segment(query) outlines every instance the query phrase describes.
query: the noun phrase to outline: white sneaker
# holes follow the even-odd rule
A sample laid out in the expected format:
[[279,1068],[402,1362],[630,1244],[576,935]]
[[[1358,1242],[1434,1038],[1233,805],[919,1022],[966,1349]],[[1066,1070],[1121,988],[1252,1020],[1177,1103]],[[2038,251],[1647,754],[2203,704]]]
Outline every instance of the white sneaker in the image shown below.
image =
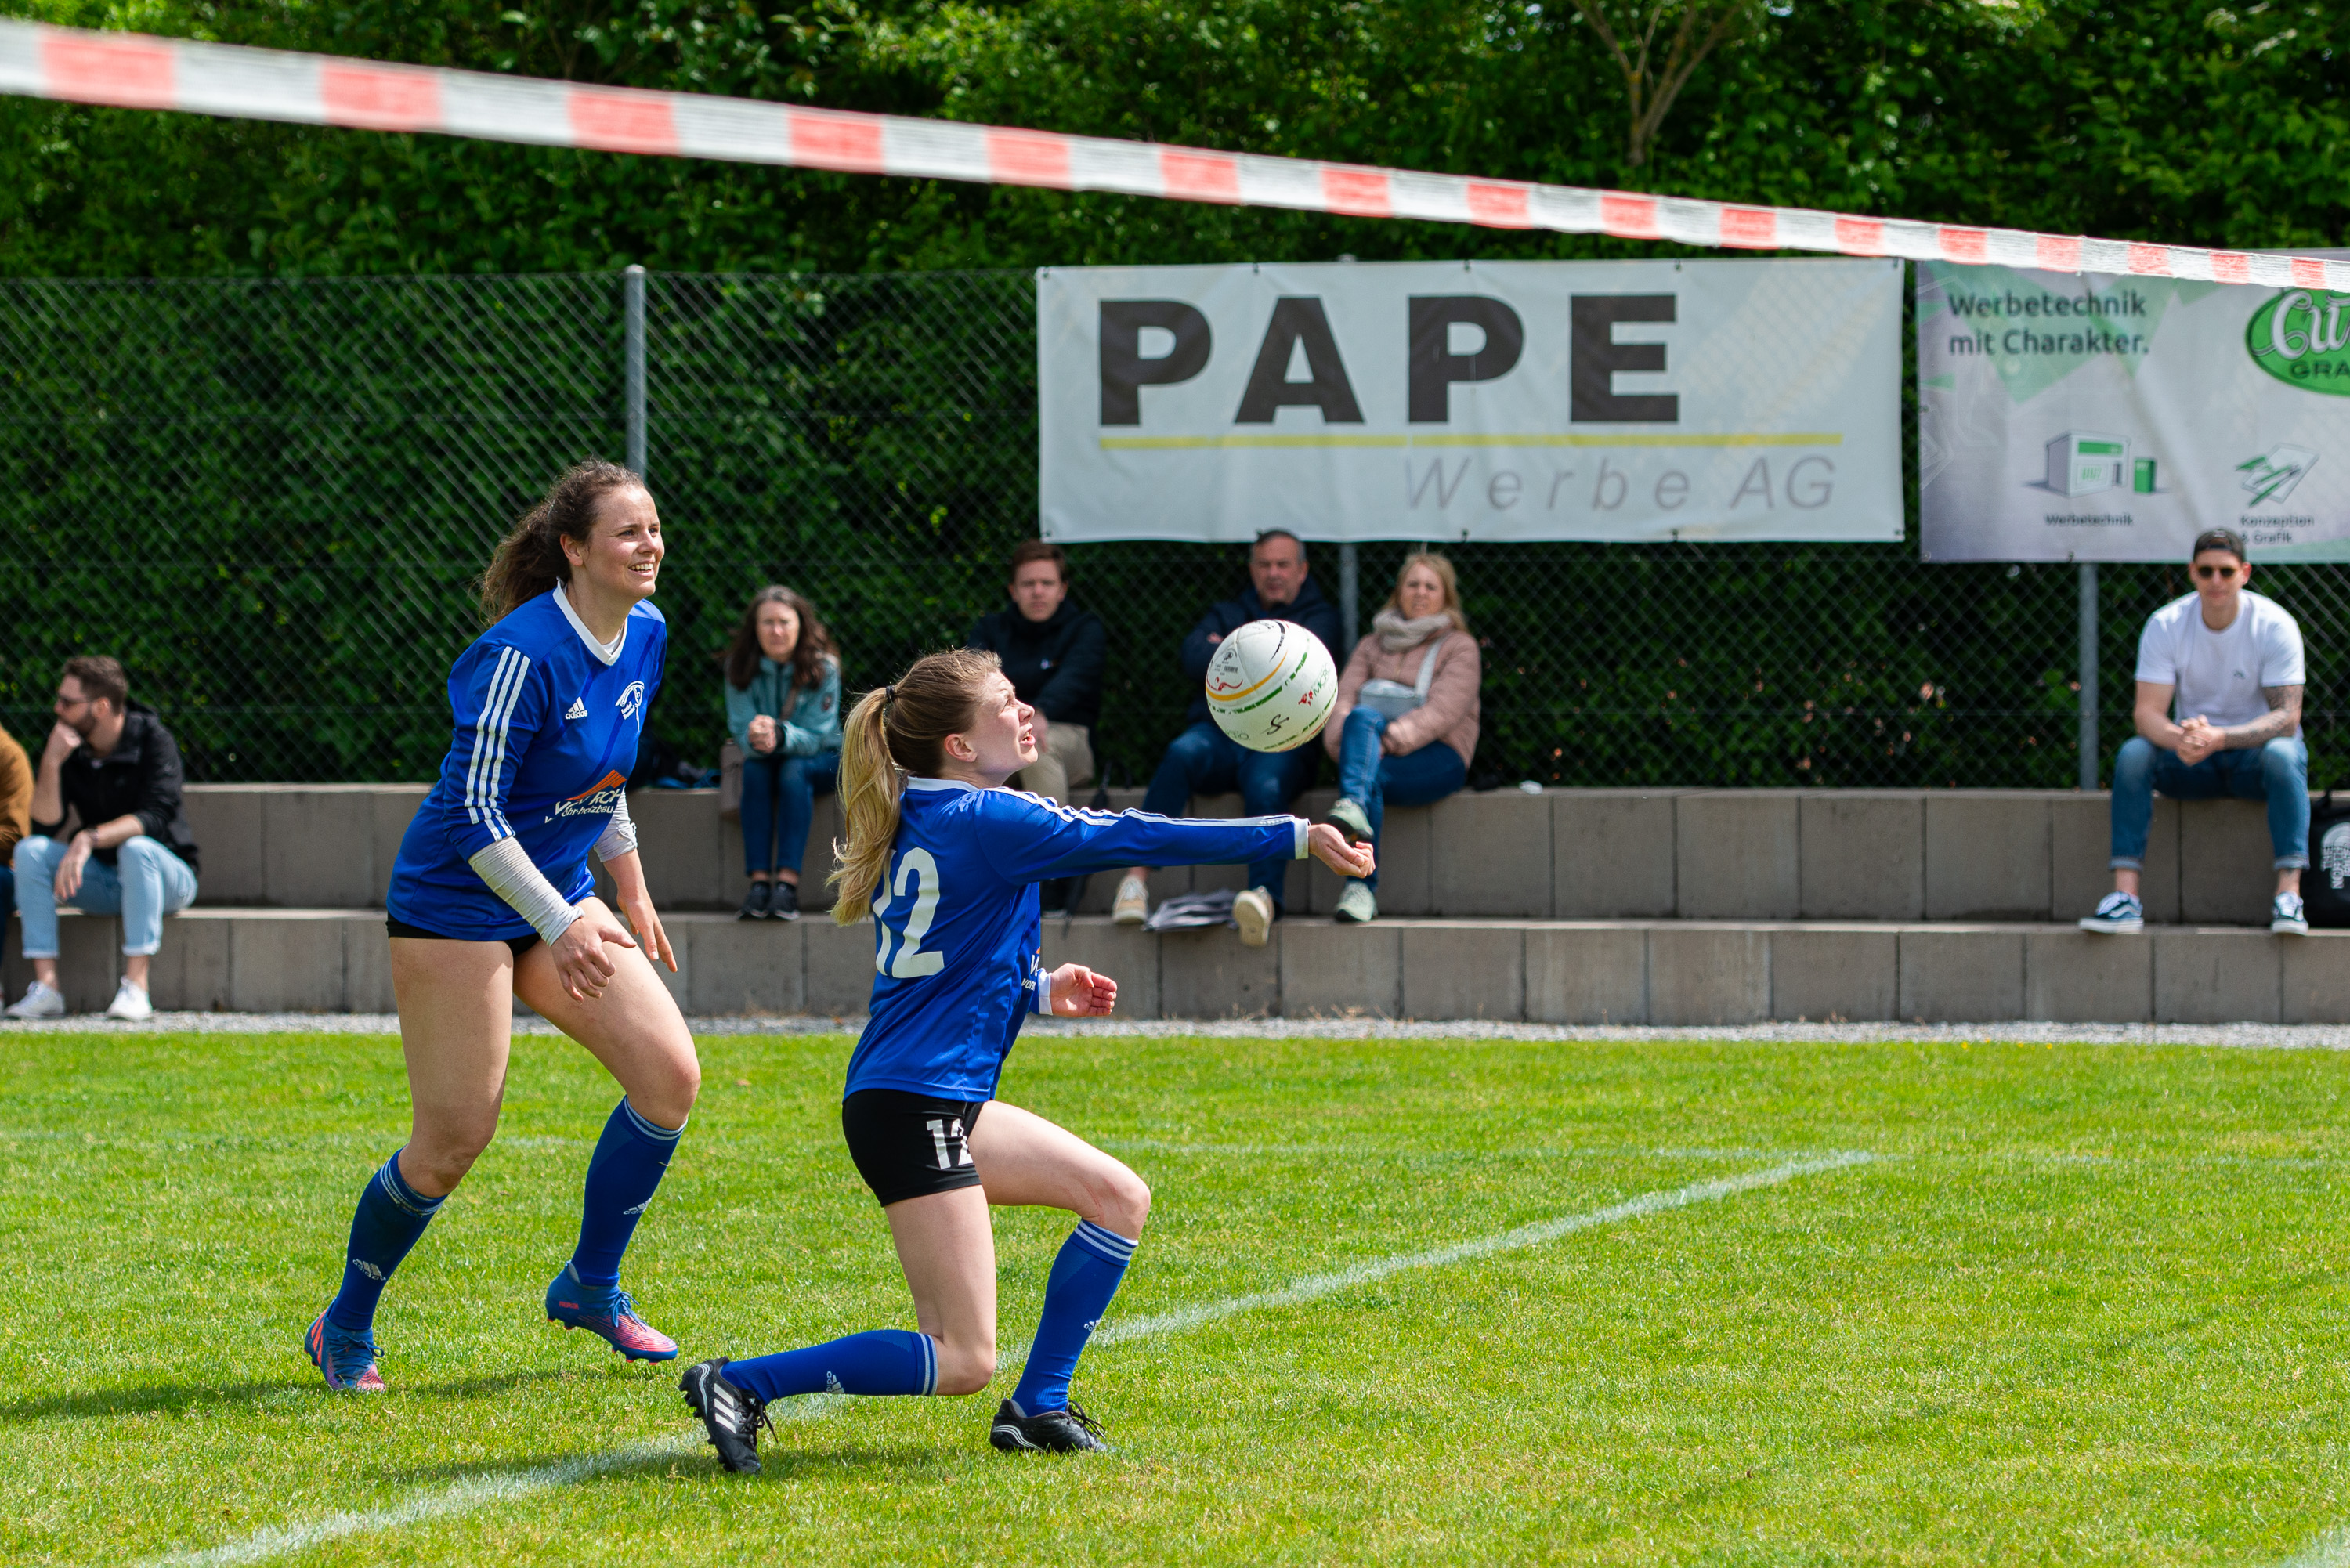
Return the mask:
[[2078,923],[2082,929],[2103,934],[2137,934],[2143,931],[2144,925],[2142,903],[2137,897],[2116,890],[2106,895],[2092,916],[2082,918]]
[[2272,900],[2272,917],[2270,929],[2276,934],[2307,935],[2309,930],[2303,901],[2298,893],[2278,893]]
[[154,1011],[147,989],[139,986],[125,977],[120,982],[116,997],[105,1011],[105,1017],[124,1021],[144,1021],[151,1018]]
[[5,1009],[5,1016],[15,1019],[41,1019],[63,1017],[67,1010],[61,992],[35,980],[19,1002]]
[[1261,888],[1252,888],[1234,897],[1232,912],[1242,943],[1252,948],[1262,948],[1267,945],[1270,929],[1276,917],[1274,908],[1268,893]]
[[1149,918],[1149,905],[1147,885],[1141,878],[1128,876],[1121,879],[1110,915],[1114,922],[1120,925],[1139,925]]

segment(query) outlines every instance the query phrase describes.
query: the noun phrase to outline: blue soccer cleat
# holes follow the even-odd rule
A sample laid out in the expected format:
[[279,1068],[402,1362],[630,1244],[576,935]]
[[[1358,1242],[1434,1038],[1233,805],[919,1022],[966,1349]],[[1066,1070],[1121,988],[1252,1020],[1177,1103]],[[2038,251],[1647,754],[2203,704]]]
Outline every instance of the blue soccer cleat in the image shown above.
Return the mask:
[[330,1389],[338,1392],[380,1393],[387,1390],[377,1366],[377,1354],[370,1331],[348,1332],[328,1324],[323,1313],[307,1331],[305,1345],[310,1359],[320,1371]]
[[607,1340],[615,1351],[630,1360],[664,1361],[675,1358],[679,1348],[671,1338],[650,1327],[636,1313],[631,1296],[617,1288],[598,1292],[583,1285],[573,1264],[568,1262],[549,1286],[545,1302],[547,1319],[568,1329],[585,1329]]

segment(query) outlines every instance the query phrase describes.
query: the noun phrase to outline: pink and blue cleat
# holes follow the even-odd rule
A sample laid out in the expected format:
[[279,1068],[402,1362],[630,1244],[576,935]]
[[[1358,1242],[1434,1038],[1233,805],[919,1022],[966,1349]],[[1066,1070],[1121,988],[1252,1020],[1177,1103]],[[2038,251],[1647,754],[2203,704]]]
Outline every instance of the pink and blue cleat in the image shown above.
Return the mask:
[[631,1360],[664,1361],[675,1358],[679,1350],[675,1341],[650,1326],[637,1314],[631,1296],[616,1287],[600,1290],[584,1286],[573,1264],[568,1262],[549,1287],[545,1301],[547,1320],[567,1329],[585,1329],[605,1339],[616,1352]]
[[377,1368],[377,1355],[370,1331],[354,1333],[331,1325],[322,1313],[306,1334],[306,1350],[330,1389],[338,1392],[380,1393],[387,1387]]

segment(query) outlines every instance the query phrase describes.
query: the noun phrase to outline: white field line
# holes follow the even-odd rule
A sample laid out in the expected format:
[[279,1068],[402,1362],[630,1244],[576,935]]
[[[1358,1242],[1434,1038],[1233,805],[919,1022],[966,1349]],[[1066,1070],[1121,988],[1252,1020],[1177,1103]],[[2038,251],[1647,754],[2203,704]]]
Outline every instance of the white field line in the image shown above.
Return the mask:
[[[269,1527],[218,1547],[149,1559],[140,1568],[233,1568],[304,1551],[338,1538],[395,1529],[569,1485],[643,1462],[683,1457],[700,1446],[699,1435],[680,1434],[528,1469],[472,1477],[388,1507],[332,1514],[307,1523]],[[785,1420],[806,1420],[826,1413],[843,1402],[844,1397],[816,1394],[776,1413]]]
[[1575,1232],[1733,1196],[1818,1174],[1870,1162],[1872,1154],[1854,1151],[1786,1163],[1739,1176],[1695,1183],[1676,1189],[1648,1193],[1596,1210],[1531,1223],[1513,1230],[1435,1250],[1365,1262],[1342,1270],[1302,1279],[1281,1290],[1241,1295],[1105,1326],[1092,1336],[1092,1344],[1107,1344],[1183,1331],[1235,1314],[1304,1303],[1407,1271],[1440,1268],[1475,1259],[1536,1247]]
[[2301,1552],[2276,1564],[2274,1568],[2350,1568],[2350,1530],[2336,1530],[2324,1535]]
[[[1183,1332],[1204,1323],[1251,1311],[1300,1304],[1407,1271],[1430,1269],[1538,1246],[1573,1233],[1711,1201],[1870,1162],[1874,1155],[1851,1151],[1786,1162],[1753,1172],[1646,1194],[1586,1213],[1559,1217],[1447,1247],[1366,1262],[1343,1270],[1301,1279],[1281,1290],[1244,1294],[1103,1327],[1091,1337],[1096,1345]],[[399,1528],[573,1484],[641,1462],[687,1454],[702,1445],[698,1435],[644,1441],[526,1469],[469,1478],[391,1506],[330,1515],[307,1523],[270,1527],[213,1548],[147,1559],[137,1568],[236,1568],[305,1550],[338,1538]],[[790,1402],[776,1412],[785,1419],[811,1419],[846,1403],[842,1397],[816,1396]]]

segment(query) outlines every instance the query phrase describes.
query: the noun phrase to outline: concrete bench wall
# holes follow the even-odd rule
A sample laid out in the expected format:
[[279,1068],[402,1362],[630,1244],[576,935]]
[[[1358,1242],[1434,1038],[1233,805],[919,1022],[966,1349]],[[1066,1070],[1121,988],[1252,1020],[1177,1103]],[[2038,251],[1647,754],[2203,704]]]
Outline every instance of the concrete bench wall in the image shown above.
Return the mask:
[[[2241,928],[2170,927],[2139,938],[2095,938],[2068,926],[2039,924],[1384,919],[1364,928],[1307,919],[1282,922],[1264,950],[1243,949],[1227,929],[1157,936],[1087,917],[1045,924],[1045,961],[1082,961],[1118,979],[1123,1017],[1360,1016],[1700,1025],[1784,1021],[2338,1023],[2350,1018],[2350,932],[2283,939]],[[382,916],[375,911],[198,909],[172,920],[152,975],[154,1001],[165,1009],[387,1012],[393,1009]],[[874,945],[869,924],[745,922],[715,912],[665,917],[681,972],[662,977],[689,1014],[856,1016],[871,994]],[[61,920],[61,981],[72,1009],[94,1012],[111,999],[120,962],[117,920],[68,915]],[[0,978],[17,995],[30,976],[12,940]]]
[[[2089,912],[2108,887],[2108,797],[2078,792],[1563,790],[1534,795],[1509,789],[1388,814],[1380,898],[1383,914],[1444,918],[1905,921],[2068,920]],[[380,908],[396,850],[424,785],[190,785],[186,805],[203,857],[201,907]],[[2272,877],[2263,808],[2256,803],[2157,801],[2144,888],[2149,919],[2160,923],[2264,924]],[[715,791],[639,790],[630,796],[654,895],[664,909],[729,910],[744,892],[739,827],[720,818]],[[1284,901],[1295,913],[1331,913],[1338,882],[1317,865],[1291,866]],[[803,907],[824,909],[824,846],[841,832],[837,799],[817,802]],[[1241,867],[1201,867],[1155,873],[1153,898],[1196,888],[1240,887]],[[1104,874],[1090,880],[1082,911],[1107,913],[1115,878]],[[1195,800],[1199,815],[1238,815],[1237,796]],[[1318,815],[1335,796],[1326,788],[1302,797],[1299,810]],[[1118,791],[1114,805],[1139,805],[1141,791]]]

